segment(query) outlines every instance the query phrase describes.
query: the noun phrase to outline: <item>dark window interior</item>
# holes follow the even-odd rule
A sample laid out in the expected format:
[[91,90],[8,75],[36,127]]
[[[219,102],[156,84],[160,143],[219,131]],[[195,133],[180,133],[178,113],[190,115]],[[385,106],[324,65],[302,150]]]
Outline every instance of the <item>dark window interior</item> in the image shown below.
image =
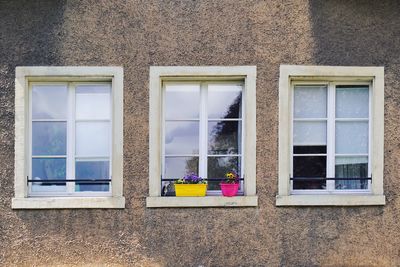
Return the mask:
[[[293,178],[309,178],[311,179],[303,180],[293,181],[293,189],[326,189],[326,180],[314,179],[317,178],[326,178],[326,156],[315,156],[311,154],[322,154],[326,153],[326,146],[294,146],[293,169]],[[310,154],[310,156],[296,156],[296,154]]]

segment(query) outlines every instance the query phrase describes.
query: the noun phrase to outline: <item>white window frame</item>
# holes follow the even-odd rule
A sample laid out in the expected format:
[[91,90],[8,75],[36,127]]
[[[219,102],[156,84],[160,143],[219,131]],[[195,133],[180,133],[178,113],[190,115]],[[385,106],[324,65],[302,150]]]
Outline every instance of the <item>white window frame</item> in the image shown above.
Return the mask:
[[[150,69],[150,93],[149,116],[149,196],[146,200],[146,207],[217,207],[258,206],[258,198],[256,194],[256,66],[205,66],[191,67],[179,66],[175,67],[161,66],[152,66]],[[241,81],[244,83],[243,88],[243,103],[246,108],[245,112],[242,118],[244,130],[242,144],[244,148],[243,154],[244,180],[243,196],[228,197],[224,197],[220,195],[209,195],[205,197],[167,197],[161,196],[162,153],[163,145],[162,131],[163,127],[163,82],[169,81],[185,81],[189,82],[194,81],[206,81],[211,83],[215,81]]]
[[[236,157],[240,158],[240,171],[239,176],[244,178],[244,145],[242,141],[240,143],[239,153],[235,154],[218,154],[212,155],[208,154],[208,122],[215,121],[229,121],[240,122],[240,129],[241,141],[243,138],[242,134],[244,131],[244,116],[245,112],[244,97],[242,97],[241,106],[241,114],[239,118],[232,118],[228,119],[220,118],[211,118],[207,117],[207,100],[208,86],[211,85],[221,84],[226,85],[237,85],[242,87],[242,94],[244,91],[244,82],[239,80],[235,81],[230,80],[224,81],[196,81],[193,80],[189,81],[167,81],[163,82],[163,111],[162,131],[163,135],[162,140],[162,173],[165,173],[165,129],[165,96],[166,86],[170,85],[189,84],[193,85],[194,84],[199,85],[200,91],[200,103],[199,118],[192,121],[199,121],[199,153],[196,155],[167,155],[171,157],[178,156],[195,156],[199,157],[199,172],[197,175],[204,178],[207,171],[207,163],[208,157]],[[208,190],[207,195],[214,195],[218,196],[221,195],[221,190]],[[243,187],[244,183],[242,180],[238,193],[243,195]],[[188,119],[170,119],[167,121],[188,121]]]
[[[384,67],[353,67],[331,66],[311,66],[281,65],[280,69],[279,92],[279,170],[278,193],[276,200],[276,206],[349,206],[372,205],[385,205],[385,199],[383,192],[384,118]],[[334,92],[331,87],[337,84],[368,84],[370,97],[369,134],[369,156],[368,173],[372,175],[372,179],[369,183],[368,190],[292,190],[290,179],[292,172],[292,162],[293,110],[293,96],[294,84],[320,84],[324,83],[328,85],[328,94]],[[328,138],[334,138],[330,132],[334,132],[334,128],[328,126]],[[333,151],[327,151],[328,156],[332,157]],[[327,175],[332,174],[332,170],[328,170]],[[334,101],[332,95],[330,101]]]
[[[16,67],[15,93],[15,196],[12,200],[12,209],[54,209],[77,208],[125,208],[125,199],[123,196],[123,71],[122,67],[77,67]],[[27,181],[30,172],[31,148],[31,125],[30,112],[31,106],[30,101],[31,87],[33,83],[59,83],[57,82],[82,84],[87,83],[111,83],[111,99],[112,103],[111,130],[111,167],[110,171],[111,179],[111,191],[103,193],[97,192],[78,193],[69,195],[64,193],[47,195],[29,194],[29,187]]]

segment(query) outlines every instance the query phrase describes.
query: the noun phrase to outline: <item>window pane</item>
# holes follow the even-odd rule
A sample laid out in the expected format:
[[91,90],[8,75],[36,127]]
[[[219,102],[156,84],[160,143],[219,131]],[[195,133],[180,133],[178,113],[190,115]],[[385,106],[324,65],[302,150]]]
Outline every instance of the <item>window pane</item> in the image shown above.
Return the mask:
[[183,121],[177,122],[165,122],[165,133],[166,131],[165,140],[165,154],[199,154],[199,122]]
[[242,85],[236,85],[222,84],[220,85],[208,85],[208,100],[207,104],[208,110],[208,118],[241,118]]
[[[75,164],[76,179],[109,179],[110,175],[109,174],[109,160],[97,161],[77,160]],[[109,182],[90,183],[86,182],[76,182],[75,192],[86,191],[109,191]]]
[[32,155],[66,155],[66,122],[32,122]]
[[[239,157],[208,157],[208,167],[207,165],[208,173],[208,177],[206,178],[224,178],[226,173],[230,171],[234,171],[239,174],[241,173],[240,166]],[[222,181],[209,181],[208,184],[208,190],[220,190],[220,188],[219,183]]]
[[336,86],[336,118],[369,118],[369,90],[368,86]]
[[239,157],[234,156],[230,157],[218,157],[212,156],[214,157],[208,157],[208,178],[224,178],[226,173],[229,171],[235,171],[240,174],[239,161]]
[[34,85],[32,88],[32,119],[67,119],[67,102],[68,96],[67,85]]
[[327,118],[327,90],[326,86],[295,86],[294,93],[294,118]]
[[[368,178],[368,157],[336,157],[335,168],[335,178]],[[335,180],[335,188],[339,190],[358,189],[368,189],[368,180]]]
[[179,85],[166,85],[165,100],[165,119],[195,119],[199,118],[200,98],[200,84],[181,84]]
[[165,173],[164,178],[181,178],[185,175],[189,173],[193,173],[198,174],[199,162],[199,158],[197,157],[166,157],[165,160]]
[[[304,178],[326,178],[326,156],[294,156],[293,159],[293,178],[299,177]],[[293,189],[326,189],[326,180],[316,180],[310,179],[306,180],[293,181]]]
[[221,121],[217,122],[208,122],[208,154],[240,154],[240,140],[241,142],[240,135],[241,131],[240,126],[241,128],[241,122],[235,121]]
[[294,124],[294,135],[293,139],[294,145],[325,145],[326,143],[327,129],[325,121],[311,122],[296,121]]
[[339,154],[367,153],[368,153],[368,122],[336,122],[336,153]]
[[[66,158],[48,158],[44,159],[40,158],[32,158],[32,180],[66,180]],[[36,192],[41,191],[40,187],[46,186],[50,186],[54,189],[47,189],[44,191],[64,191],[66,183],[62,182],[57,183],[55,182],[33,182],[32,185],[32,191]]]
[[76,156],[101,156],[108,157],[109,155],[110,136],[109,129],[109,122],[76,122]]
[[326,146],[294,146],[293,149],[293,153],[296,154],[323,154],[327,153],[327,151]]
[[110,119],[110,113],[111,115],[110,106],[110,99],[111,89],[110,85],[80,85],[76,87],[76,119]]

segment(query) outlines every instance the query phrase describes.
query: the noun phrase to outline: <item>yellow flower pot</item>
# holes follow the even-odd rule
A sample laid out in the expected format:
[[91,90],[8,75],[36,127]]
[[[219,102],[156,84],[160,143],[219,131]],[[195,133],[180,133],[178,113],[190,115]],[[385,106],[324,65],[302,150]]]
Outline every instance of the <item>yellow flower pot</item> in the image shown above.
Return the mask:
[[207,184],[175,184],[175,190],[176,196],[181,196],[185,197],[192,196],[206,196],[207,186]]

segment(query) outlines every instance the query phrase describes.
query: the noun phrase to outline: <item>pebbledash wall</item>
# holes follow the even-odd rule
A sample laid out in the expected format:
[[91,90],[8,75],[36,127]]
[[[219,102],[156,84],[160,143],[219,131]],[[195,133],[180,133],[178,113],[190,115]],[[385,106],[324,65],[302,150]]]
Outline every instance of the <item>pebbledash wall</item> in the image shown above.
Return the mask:
[[[196,0],[58,1],[10,1],[0,0],[0,266],[73,266],[103,264],[109,266],[400,266],[400,55],[400,1],[313,1],[299,0],[271,1]],[[124,193],[127,208],[119,210],[102,209],[24,210],[11,210],[11,200],[14,195],[14,124],[15,66],[122,66],[124,70]],[[149,185],[149,66],[203,66],[208,65],[226,66],[237,65],[257,65],[257,183],[258,207],[238,208],[146,208]],[[275,200],[278,189],[278,90],[279,68],[281,64],[349,66],[385,66],[385,116],[384,191],[387,205],[354,207],[276,207]]]

